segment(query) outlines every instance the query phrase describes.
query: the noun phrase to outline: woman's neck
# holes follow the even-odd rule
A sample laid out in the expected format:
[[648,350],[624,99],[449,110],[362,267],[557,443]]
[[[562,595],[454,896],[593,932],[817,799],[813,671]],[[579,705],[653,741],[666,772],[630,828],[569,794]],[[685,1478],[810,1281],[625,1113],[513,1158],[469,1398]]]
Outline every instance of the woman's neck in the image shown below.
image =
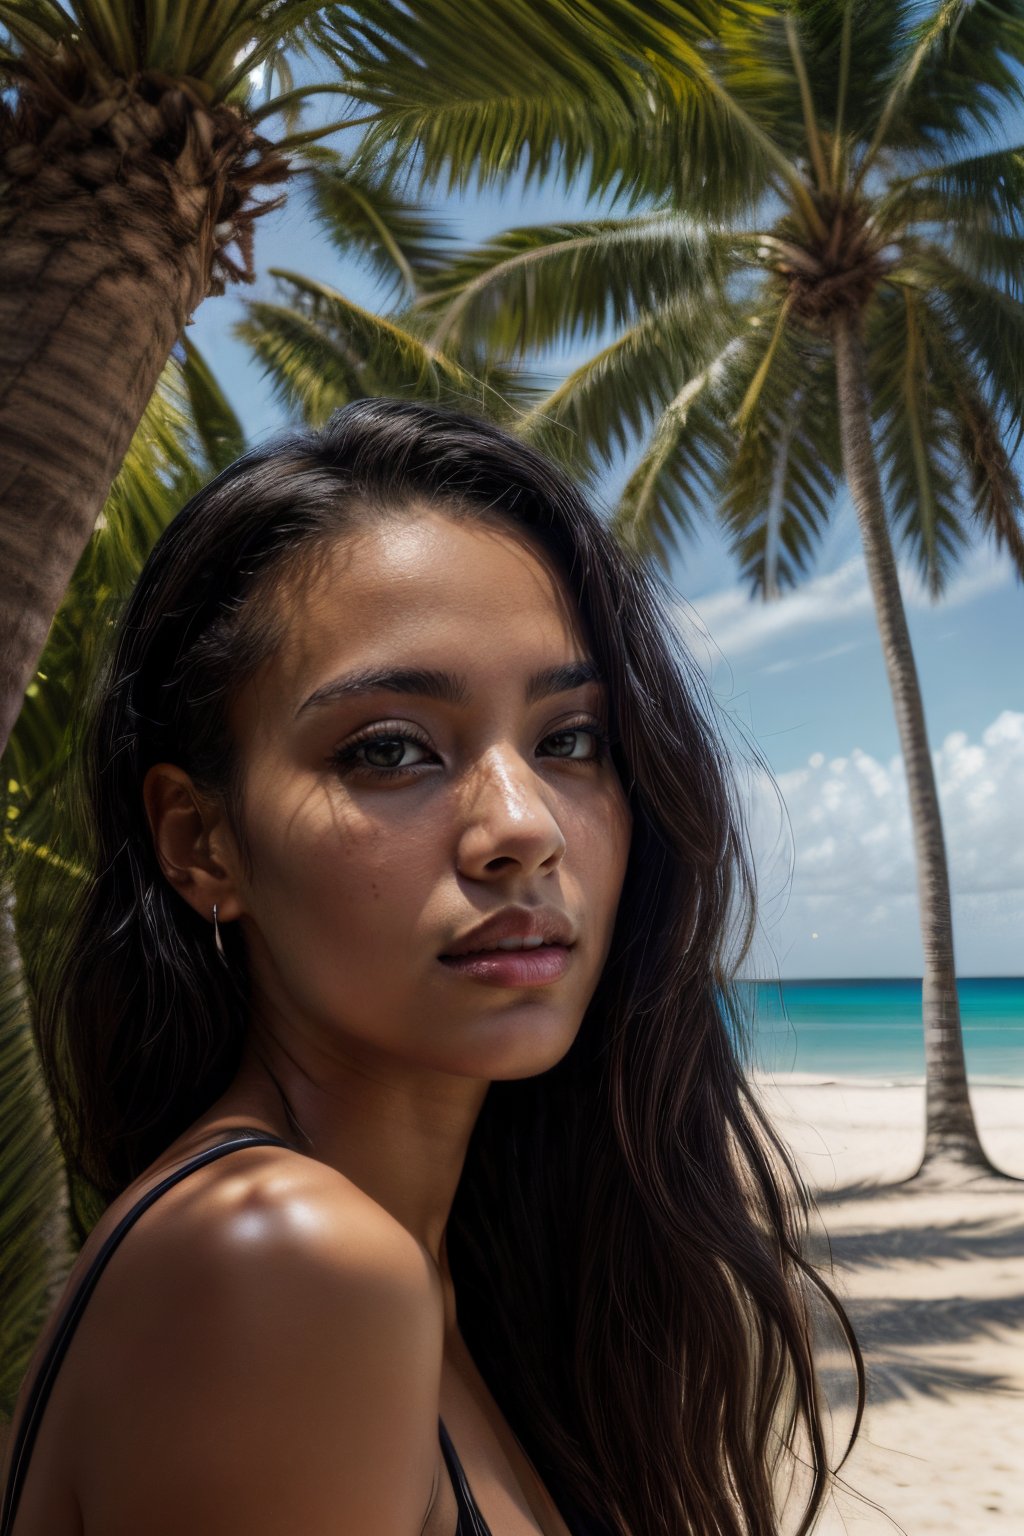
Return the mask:
[[436,1264],[446,1295],[446,1316],[454,1327],[454,1296],[444,1243],[446,1224],[464,1164],[467,1146],[490,1084],[471,1079],[337,1062],[315,1074],[291,1057],[254,1040],[246,1045],[239,1069],[225,1097],[233,1110],[260,1117],[307,1154],[336,1169],[390,1214],[422,1244]]

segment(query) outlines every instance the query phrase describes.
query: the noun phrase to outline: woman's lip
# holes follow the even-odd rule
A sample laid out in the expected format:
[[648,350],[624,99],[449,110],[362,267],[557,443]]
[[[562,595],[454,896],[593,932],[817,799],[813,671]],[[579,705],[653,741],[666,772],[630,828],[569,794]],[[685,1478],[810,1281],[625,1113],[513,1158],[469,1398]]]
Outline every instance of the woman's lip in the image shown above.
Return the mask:
[[475,952],[459,956],[440,956],[441,963],[452,972],[486,984],[502,987],[540,986],[552,983],[565,974],[571,962],[572,948],[562,945],[554,944],[516,951],[495,950]]

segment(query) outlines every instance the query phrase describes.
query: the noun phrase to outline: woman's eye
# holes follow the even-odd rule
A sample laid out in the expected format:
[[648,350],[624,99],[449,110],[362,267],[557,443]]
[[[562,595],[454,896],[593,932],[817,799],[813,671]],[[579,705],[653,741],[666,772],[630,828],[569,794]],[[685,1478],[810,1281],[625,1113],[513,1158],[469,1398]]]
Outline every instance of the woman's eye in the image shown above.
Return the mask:
[[410,766],[423,760],[426,754],[421,744],[409,738],[397,737],[383,737],[359,745],[358,752],[363,762],[372,767],[391,769]]
[[418,765],[427,760],[429,753],[427,748],[413,737],[391,733],[348,744],[333,755],[332,762],[339,771],[368,770],[380,773],[400,772]]
[[[430,747],[416,737],[401,731],[382,731],[378,734],[351,741],[334,752],[329,761],[339,774],[362,774],[382,778],[402,775],[435,759]],[[539,755],[569,761],[596,761],[604,756],[609,743],[597,726],[582,725],[565,728],[547,735],[540,744]]]
[[600,757],[602,752],[602,739],[600,733],[594,728],[575,727],[553,733],[544,739],[544,744],[549,749],[546,755],[573,760],[591,760]]

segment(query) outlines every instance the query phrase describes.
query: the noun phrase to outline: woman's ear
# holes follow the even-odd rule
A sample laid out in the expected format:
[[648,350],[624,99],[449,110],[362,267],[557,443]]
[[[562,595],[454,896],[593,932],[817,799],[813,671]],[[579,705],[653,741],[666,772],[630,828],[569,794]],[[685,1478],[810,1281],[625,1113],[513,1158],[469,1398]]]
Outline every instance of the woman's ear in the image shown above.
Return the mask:
[[157,860],[166,879],[199,914],[208,920],[216,903],[221,922],[237,918],[242,912],[236,876],[239,865],[238,850],[221,806],[196,790],[189,775],[177,765],[158,763],[149,768],[143,783],[143,799]]

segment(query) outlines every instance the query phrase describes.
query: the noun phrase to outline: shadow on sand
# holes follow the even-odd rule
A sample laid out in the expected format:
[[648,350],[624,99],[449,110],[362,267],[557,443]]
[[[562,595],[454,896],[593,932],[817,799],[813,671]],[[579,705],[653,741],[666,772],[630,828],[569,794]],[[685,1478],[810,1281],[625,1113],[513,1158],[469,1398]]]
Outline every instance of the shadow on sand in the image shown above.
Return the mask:
[[834,1231],[826,1239],[819,1234],[813,1242],[812,1255],[815,1262],[828,1262],[830,1249],[832,1263],[845,1269],[885,1268],[896,1262],[912,1262],[933,1265],[974,1260],[990,1260],[1010,1263],[1024,1259],[1024,1223],[1006,1226],[987,1220],[963,1220],[947,1224],[867,1229],[862,1231]]
[[[936,1188],[909,1182],[884,1187],[860,1185],[816,1197],[823,1225],[811,1238],[808,1256],[827,1273],[831,1267],[844,1296],[844,1304],[866,1358],[869,1404],[918,1396],[944,1400],[963,1392],[1005,1394],[1022,1410],[1019,1376],[993,1369],[992,1350],[985,1352],[985,1366],[971,1364],[971,1344],[986,1340],[1011,1346],[1024,1330],[1024,1184],[1020,1180],[986,1180],[974,1189],[985,1198],[971,1211],[973,1188],[965,1185],[954,1203],[955,1219],[942,1220],[937,1214],[950,1202],[931,1202]],[[875,1295],[879,1276],[889,1269],[902,1277],[893,1290],[906,1290],[908,1267],[921,1264],[933,1271],[949,1267],[949,1286],[921,1283],[928,1295]],[[973,1262],[989,1266],[984,1283],[976,1282],[968,1266]],[[863,1276],[868,1294],[859,1294],[858,1279]],[[1018,1281],[1007,1295],[1006,1280]],[[993,1197],[1015,1194],[1016,1201]],[[1005,1294],[982,1294],[994,1288]]]

